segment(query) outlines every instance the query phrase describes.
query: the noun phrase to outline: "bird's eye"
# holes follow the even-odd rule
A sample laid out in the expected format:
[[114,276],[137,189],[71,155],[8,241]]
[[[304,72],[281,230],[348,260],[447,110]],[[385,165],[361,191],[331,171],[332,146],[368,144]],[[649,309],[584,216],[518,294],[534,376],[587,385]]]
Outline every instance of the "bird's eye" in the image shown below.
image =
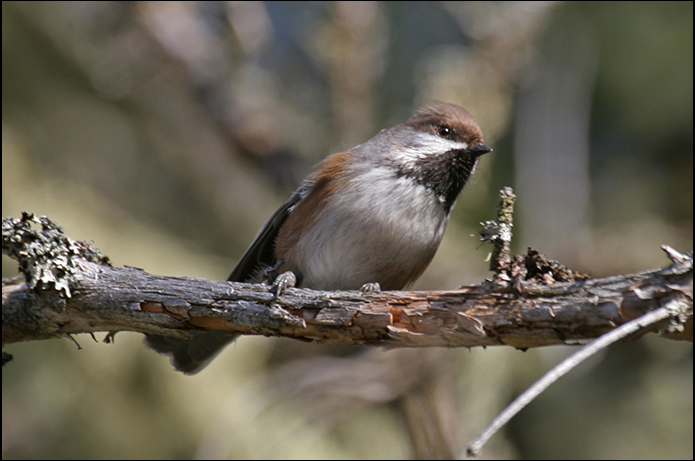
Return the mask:
[[450,127],[446,125],[442,125],[437,128],[437,135],[441,137],[446,138],[450,137],[452,133],[452,131]]

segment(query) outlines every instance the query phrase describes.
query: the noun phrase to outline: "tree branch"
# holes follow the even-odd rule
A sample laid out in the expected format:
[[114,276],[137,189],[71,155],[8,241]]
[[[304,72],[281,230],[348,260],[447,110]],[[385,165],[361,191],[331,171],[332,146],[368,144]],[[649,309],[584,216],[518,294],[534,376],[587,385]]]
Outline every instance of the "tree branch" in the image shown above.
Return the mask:
[[[21,219],[3,218],[3,251],[18,259],[27,283],[14,279],[3,280],[3,343],[59,337],[75,333],[131,331],[190,338],[207,329],[225,330],[237,334],[280,336],[315,342],[337,342],[384,347],[471,346],[509,345],[520,349],[553,344],[577,344],[591,339],[676,299],[684,301],[688,307],[683,315],[660,323],[652,330],[667,338],[692,341],[692,257],[682,257],[669,267],[633,274],[545,285],[523,281],[512,287],[487,282],[450,291],[420,292],[397,291],[368,294],[341,291],[329,292],[289,288],[279,299],[270,293],[268,286],[208,280],[189,277],[168,277],[152,275],[133,267],[114,268],[91,245],[62,236],[62,229],[46,219],[26,215]],[[42,225],[42,230],[33,230],[37,223]]]

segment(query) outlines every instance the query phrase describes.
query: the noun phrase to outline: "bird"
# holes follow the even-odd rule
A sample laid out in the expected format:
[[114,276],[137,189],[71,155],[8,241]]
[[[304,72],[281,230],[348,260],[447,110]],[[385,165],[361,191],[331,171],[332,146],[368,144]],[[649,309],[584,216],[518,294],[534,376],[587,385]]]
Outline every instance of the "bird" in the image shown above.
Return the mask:
[[[229,276],[227,281],[261,283],[273,282],[278,297],[287,286],[326,290],[360,290],[364,291],[399,290],[409,287],[425,270],[435,255],[460,192],[475,170],[481,156],[493,150],[484,143],[482,131],[474,119],[465,109],[453,104],[436,101],[421,108],[404,122],[382,130],[369,140],[344,152],[332,154],[322,161],[262,227]],[[199,372],[227,345],[238,337],[219,330],[209,330],[190,340],[157,335],[146,335],[145,343],[159,353],[170,356],[175,369],[189,375]]]

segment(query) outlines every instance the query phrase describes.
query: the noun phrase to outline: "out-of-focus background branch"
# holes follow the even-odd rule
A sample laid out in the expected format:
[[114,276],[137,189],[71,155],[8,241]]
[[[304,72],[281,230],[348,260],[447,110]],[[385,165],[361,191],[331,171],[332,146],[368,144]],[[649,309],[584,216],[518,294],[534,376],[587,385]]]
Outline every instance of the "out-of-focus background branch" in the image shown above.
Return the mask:
[[[132,264],[154,273],[224,279],[259,227],[319,159],[368,139],[380,129],[404,120],[420,105],[434,98],[462,105],[478,120],[495,153],[483,159],[478,172],[459,199],[442,248],[415,289],[447,289],[486,278],[485,250],[469,235],[494,207],[499,186],[512,184],[518,195],[515,250],[532,246],[577,270],[601,276],[663,266],[662,242],[686,252],[693,247],[693,36],[692,3],[524,2],[259,2],[3,2],[3,215],[18,215],[24,210],[53,217],[74,237],[92,239],[117,265]],[[302,344],[286,340],[244,337],[197,377],[175,374],[164,359],[142,348],[138,334],[119,334],[115,345],[102,345],[78,336],[82,351],[66,340],[8,346],[18,361],[3,370],[3,458],[185,457],[460,457],[466,444],[504,404],[568,352],[564,347],[522,353],[504,350],[378,351]],[[613,347],[567,378],[525,411],[486,450],[492,458],[690,458],[692,454],[692,346],[645,338]],[[15,264],[3,257],[3,277],[16,273]]]

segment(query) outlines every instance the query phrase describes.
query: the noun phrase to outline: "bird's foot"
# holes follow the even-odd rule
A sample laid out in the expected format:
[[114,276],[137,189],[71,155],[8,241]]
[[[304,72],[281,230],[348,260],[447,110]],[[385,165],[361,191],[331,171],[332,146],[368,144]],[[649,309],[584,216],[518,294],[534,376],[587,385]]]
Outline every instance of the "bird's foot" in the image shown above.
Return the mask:
[[381,288],[379,283],[377,282],[369,282],[371,283],[366,283],[362,285],[359,291],[366,294],[369,293],[377,293],[381,292]]
[[271,292],[274,293],[276,298],[281,296],[287,288],[295,287],[297,280],[295,274],[291,271],[287,271],[277,276],[271,287]]

